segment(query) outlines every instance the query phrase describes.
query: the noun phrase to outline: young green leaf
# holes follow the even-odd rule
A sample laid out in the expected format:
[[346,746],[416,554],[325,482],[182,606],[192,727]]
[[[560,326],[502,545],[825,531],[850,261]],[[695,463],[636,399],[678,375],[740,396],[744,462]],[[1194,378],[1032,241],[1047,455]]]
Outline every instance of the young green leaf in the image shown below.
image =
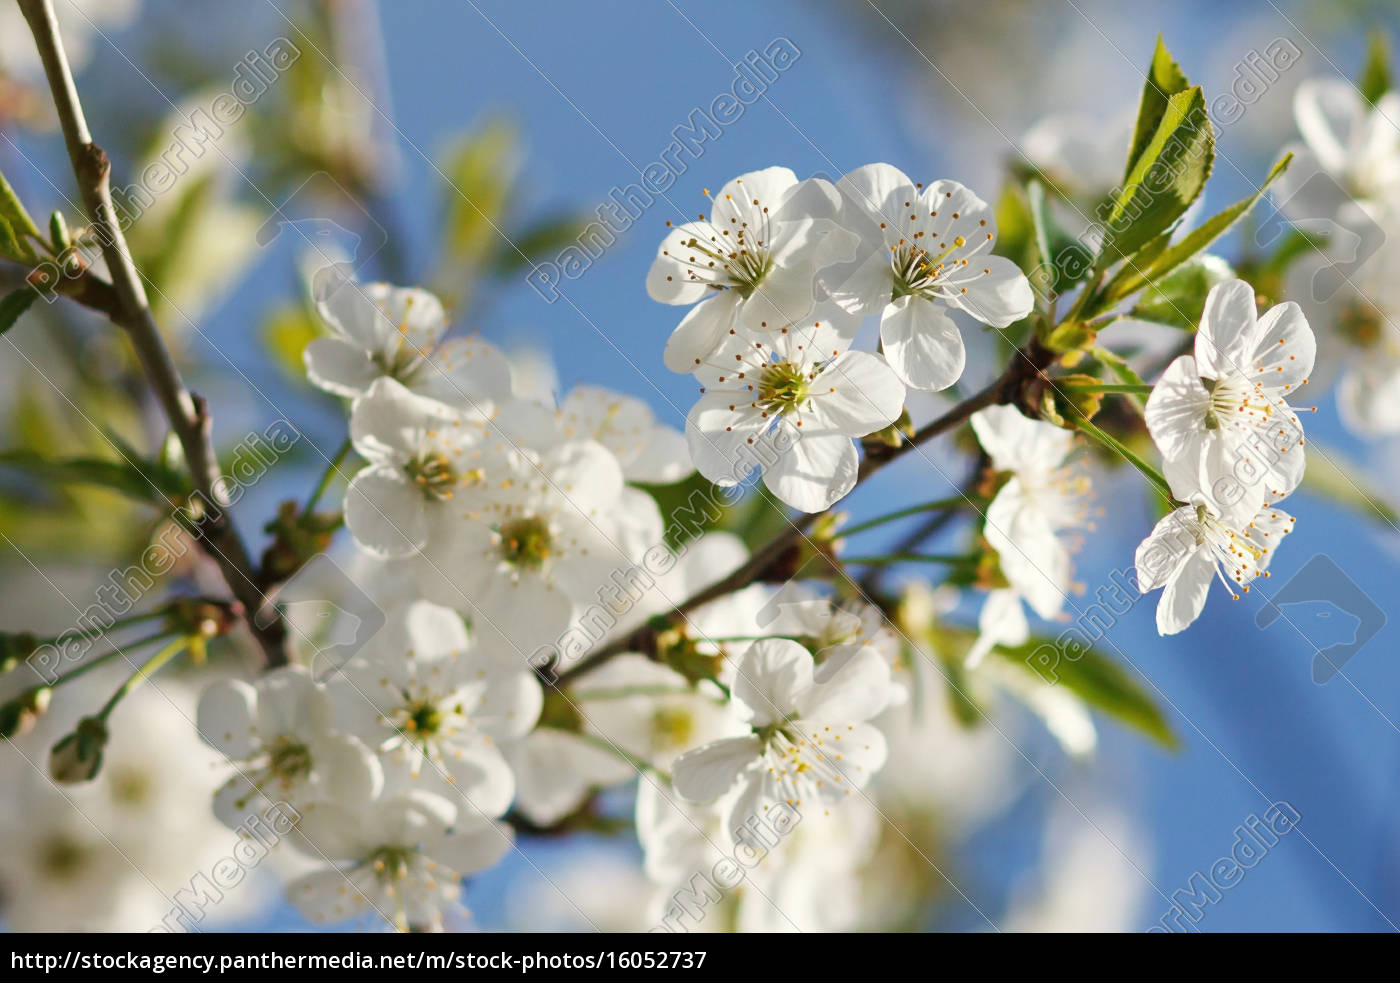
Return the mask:
[[1128,257],[1171,229],[1203,190],[1214,161],[1214,136],[1201,88],[1194,87],[1170,96],[1155,134],[1142,151],[1134,167],[1111,203],[1098,263],[1099,270]]
[[38,292],[31,288],[23,287],[12,292],[0,299],[0,335],[9,330],[34,301],[38,296]]
[[27,235],[38,237],[39,231],[11,186],[1,172],[0,174],[0,218],[11,227],[17,238],[21,238]]
[[1165,47],[1160,34],[1157,39],[1152,61],[1146,77],[1133,137],[1124,171],[1124,185],[1128,182],[1142,153],[1154,136],[1166,111],[1169,98],[1188,89],[1190,84],[1187,78]]
[[1277,162],[1256,192],[1237,202],[1211,218],[1148,261],[1143,261],[1141,252],[1111,279],[1102,292],[1102,306],[1109,306],[1141,289],[1145,284],[1160,278],[1205,249],[1232,228],[1263,195],[1271,185],[1289,166],[1293,158],[1291,152]]
[[1217,284],[1233,276],[1233,269],[1220,257],[1207,254],[1193,258],[1165,275],[1155,280],[1143,291],[1131,313],[1133,317],[1171,325],[1193,332],[1200,320],[1209,290]]
[[1375,106],[1382,96],[1392,88],[1389,47],[1385,37],[1380,31],[1370,33],[1366,60],[1357,84],[1362,95],[1370,105]]
[[1116,662],[1095,649],[1076,644],[1073,649],[1074,658],[1052,639],[1038,638],[1016,648],[997,648],[996,653],[1010,662],[1035,673],[1051,685],[1064,685],[1092,707],[1143,733],[1170,749],[1179,748],[1179,741],[1157,704],[1127,671]]

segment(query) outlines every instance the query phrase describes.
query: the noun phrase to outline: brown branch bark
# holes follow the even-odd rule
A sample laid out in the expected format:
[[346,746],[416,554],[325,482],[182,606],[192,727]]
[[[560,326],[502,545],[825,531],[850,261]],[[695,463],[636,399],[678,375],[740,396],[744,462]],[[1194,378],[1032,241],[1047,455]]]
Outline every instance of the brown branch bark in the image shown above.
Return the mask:
[[211,439],[207,407],[188,390],[160,334],[126,241],[110,194],[110,163],[104,151],[93,142],[57,27],[51,0],[18,0],[40,54],[78,187],[111,276],[111,284],[85,273],[86,285],[72,296],[105,313],[128,333],[144,372],[182,448],[195,488],[214,507],[199,525],[201,543],[218,566],[232,594],[242,605],[248,627],[261,647],[269,667],[286,664],[285,627],[279,617],[260,627],[257,616],[266,603],[253,564],[228,512],[227,498],[220,491],[220,469]]
[[[875,450],[868,448],[859,468],[857,485],[884,467],[930,439],[958,428],[979,410],[993,405],[1020,402],[1024,385],[1041,374],[1053,361],[1055,355],[1034,339],[1018,350],[1001,376],[982,390],[966,399],[917,431],[912,438],[895,447]],[[677,604],[665,617],[668,625],[675,625],[687,614],[711,601],[766,578],[790,559],[788,554],[799,548],[806,533],[823,513],[803,515],[758,550],[739,568]],[[650,624],[596,649],[581,663],[558,675],[556,685],[565,685],[581,674],[624,652],[655,653],[657,630]]]

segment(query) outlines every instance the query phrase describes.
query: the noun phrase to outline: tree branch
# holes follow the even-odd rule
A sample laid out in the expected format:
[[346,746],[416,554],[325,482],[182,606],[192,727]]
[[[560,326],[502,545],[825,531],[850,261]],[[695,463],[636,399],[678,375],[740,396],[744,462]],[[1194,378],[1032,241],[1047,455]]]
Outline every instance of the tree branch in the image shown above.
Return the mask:
[[[997,404],[1019,402],[1024,384],[1038,376],[1054,359],[1054,354],[1033,338],[1024,348],[1018,349],[1007,368],[997,380],[918,430],[912,438],[895,447],[867,448],[858,472],[857,485],[888,464],[929,440],[958,428],[979,410]],[[771,576],[794,559],[789,555],[799,549],[806,533],[823,513],[803,515],[759,549],[740,567],[679,603],[664,617],[669,625],[675,625],[688,613],[711,601]],[[650,624],[595,650],[584,661],[558,675],[555,685],[564,686],[581,674],[624,652],[655,653],[657,630]]]
[[[104,151],[93,142],[58,31],[51,0],[17,0],[35,39],[51,91],[77,184],[109,270],[116,304],[109,295],[88,298],[89,305],[105,311],[130,337],[144,371],[181,446],[196,489],[214,507],[199,527],[201,543],[219,568],[230,590],[243,606],[247,623],[262,649],[269,667],[286,664],[285,627],[279,617],[260,628],[258,615],[266,604],[248,553],[228,513],[226,496],[222,495],[219,466],[212,443],[206,406],[187,389],[155,323],[139,274],[132,259],[111,198],[109,180],[110,162]],[[94,277],[89,289],[103,282]]]

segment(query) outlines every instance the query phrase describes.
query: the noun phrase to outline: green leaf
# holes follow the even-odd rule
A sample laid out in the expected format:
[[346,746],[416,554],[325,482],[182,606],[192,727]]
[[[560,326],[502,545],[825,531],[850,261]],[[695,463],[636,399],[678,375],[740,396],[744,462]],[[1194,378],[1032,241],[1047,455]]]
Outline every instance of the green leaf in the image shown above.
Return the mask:
[[1369,37],[1366,60],[1357,84],[1363,96],[1370,105],[1374,106],[1392,87],[1389,46],[1384,34],[1374,30]]
[[1227,262],[1219,257],[1207,254],[1193,258],[1150,284],[1143,292],[1131,312],[1131,316],[1194,331],[1201,318],[1207,294],[1212,287],[1235,275]]
[[1133,137],[1124,171],[1123,183],[1127,184],[1143,152],[1151,141],[1165,115],[1170,97],[1187,90],[1190,86],[1188,79],[1167,50],[1159,33],[1152,61],[1146,77]]
[[1171,229],[1203,190],[1214,161],[1214,137],[1202,90],[1194,87],[1170,96],[1157,130],[1142,151],[1122,187],[1112,200],[1097,266],[1100,270],[1129,256]]
[[1147,385],[1121,355],[1100,346],[1091,346],[1088,350],[1089,354],[1107,368],[1121,383],[1137,386]]
[[118,461],[90,457],[50,460],[28,450],[0,451],[0,465],[21,471],[38,479],[60,484],[87,484],[108,488],[141,502],[166,507],[169,499],[182,497],[188,493],[188,484],[181,474],[144,460]]
[[1053,257],[1051,250],[1048,230],[1049,221],[1046,215],[1044,186],[1037,180],[1031,180],[1027,186],[1027,195],[1033,231],[1033,240],[1039,263],[1046,263],[1051,261]]
[[492,121],[458,143],[447,154],[442,168],[448,183],[444,189],[443,262],[434,279],[438,292],[451,304],[460,303],[487,259],[498,248],[500,230],[504,225],[517,170],[518,138],[515,127],[505,121]]
[[33,252],[24,241],[16,236],[13,229],[6,220],[0,217],[0,256],[5,258],[24,263],[32,262],[35,257]]
[[492,272],[502,276],[511,274],[533,265],[542,259],[550,259],[568,245],[575,244],[588,223],[586,219],[571,217],[552,218],[539,222],[512,236],[514,245],[502,241],[488,264]]
[[1373,487],[1370,480],[1361,469],[1333,449],[1320,447],[1316,439],[1308,437],[1309,450],[1308,463],[1302,485],[1303,490],[1353,510],[1362,518],[1377,520],[1392,526],[1400,524],[1400,515]]
[[0,299],[0,334],[4,334],[32,304],[38,296],[37,290],[27,287],[22,287],[12,292]]
[[27,235],[39,237],[39,231],[11,186],[1,172],[0,175],[0,218],[11,227],[18,238]]
[[1101,306],[1110,306],[1140,289],[1144,285],[1163,276],[1208,247],[1233,227],[1262,196],[1275,180],[1288,168],[1293,158],[1291,152],[1279,160],[1271,170],[1257,192],[1233,204],[1192,231],[1175,244],[1166,248],[1146,265],[1138,262],[1136,257],[1120,271],[1105,287],[1102,293]]
[[1047,638],[1037,638],[1019,647],[995,649],[996,654],[1039,677],[1048,685],[1064,685],[1087,704],[1155,740],[1169,749],[1177,749],[1181,744],[1155,701],[1119,663],[1091,647],[1076,645],[1071,649]]

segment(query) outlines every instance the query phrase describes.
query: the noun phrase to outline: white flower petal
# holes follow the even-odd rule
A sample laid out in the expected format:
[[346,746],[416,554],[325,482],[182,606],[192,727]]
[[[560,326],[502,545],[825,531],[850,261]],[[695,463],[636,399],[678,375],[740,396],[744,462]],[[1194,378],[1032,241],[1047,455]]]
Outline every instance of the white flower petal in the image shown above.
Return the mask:
[[716,353],[735,327],[742,305],[742,299],[736,290],[727,289],[704,300],[689,311],[674,330],[667,342],[663,355],[663,362],[669,370],[683,374],[693,373]]
[[363,394],[383,372],[364,350],[341,338],[314,338],[303,351],[303,359],[310,381],[319,388],[338,395],[352,398]]
[[510,362],[499,349],[477,337],[447,339],[414,369],[410,384],[414,391],[447,404],[489,411],[489,406],[511,398],[512,383]]
[[386,467],[370,467],[358,473],[347,488],[344,504],[346,526],[358,545],[369,553],[384,557],[403,556],[413,553],[423,546],[427,538],[424,493],[399,470]]
[[884,353],[891,367],[909,388],[934,391],[945,389],[954,384],[962,374],[966,360],[965,346],[959,329],[950,316],[933,301],[921,297],[905,296],[887,305],[881,317],[880,336]]
[[873,648],[865,646],[831,656],[817,671],[815,684],[797,696],[795,707],[804,720],[845,724],[866,721],[881,713],[889,703],[891,692],[891,676],[889,663]]
[[769,422],[742,394],[709,391],[692,408],[687,418],[686,437],[691,457],[700,473],[709,480],[725,486],[739,484],[758,462],[753,447]]
[[812,685],[814,669],[813,657],[802,645],[788,639],[766,639],[753,643],[739,662],[732,698],[735,711],[740,718],[758,728],[781,720],[796,707],[796,699]]
[[1217,379],[1249,372],[1258,323],[1254,288],[1242,280],[1232,279],[1220,283],[1209,290],[1195,342],[1194,351],[1198,373],[1202,378]]
[[886,361],[878,355],[859,351],[846,351],[831,361],[812,384],[814,410],[819,414],[822,423],[843,434],[853,437],[863,437],[892,423],[899,417],[904,405],[905,388]]
[[982,254],[970,258],[966,267],[948,278],[948,286],[957,290],[951,298],[954,304],[981,322],[997,328],[1004,328],[1026,316],[1034,306],[1034,295],[1028,279],[1016,264],[1005,257]]
[[758,737],[752,735],[722,739],[689,751],[677,758],[674,764],[672,778],[675,790],[682,799],[697,803],[714,801],[729,791],[744,771],[755,765],[760,759],[762,744]]
[[1316,339],[1299,304],[1288,302],[1274,306],[1259,319],[1258,326],[1259,339],[1249,364],[1243,367],[1247,375],[1269,389],[1291,392],[1300,388],[1312,373],[1316,357]]
[[824,511],[851,491],[856,482],[859,465],[858,455],[850,437],[827,430],[802,434],[797,441],[781,450],[776,441],[769,439],[766,446],[771,448],[763,474],[764,484],[775,496],[795,509],[811,513]]
[[1190,554],[1165,585],[1156,613],[1156,624],[1161,635],[1170,635],[1182,631],[1197,619],[1203,609],[1216,569],[1215,561],[1204,551],[1197,551]]
[[467,876],[493,867],[514,849],[514,835],[511,828],[501,823],[466,823],[459,829],[455,829],[440,842],[433,847],[432,858],[460,875]]
[[314,871],[291,880],[286,887],[286,898],[309,920],[318,924],[333,924],[357,917],[371,910],[371,904],[343,872],[337,869]]
[[242,760],[250,756],[259,743],[255,727],[256,689],[242,680],[224,679],[213,683],[205,689],[198,704],[196,725],[199,735],[205,742],[232,760]]

